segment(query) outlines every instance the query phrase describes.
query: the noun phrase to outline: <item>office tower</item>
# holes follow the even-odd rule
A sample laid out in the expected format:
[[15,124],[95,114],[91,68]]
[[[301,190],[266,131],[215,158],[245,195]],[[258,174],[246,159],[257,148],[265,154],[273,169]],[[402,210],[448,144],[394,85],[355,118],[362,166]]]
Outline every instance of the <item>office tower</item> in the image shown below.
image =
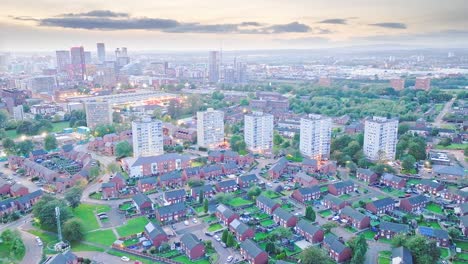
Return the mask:
[[56,78],[55,76],[47,76],[41,75],[39,76],[35,76],[28,79],[27,78],[27,83],[26,85],[27,89],[36,94],[43,93],[49,94],[53,94],[55,91],[57,87],[57,83]]
[[209,77],[209,82],[213,83],[217,83],[219,81],[220,61],[220,53],[217,51],[210,51],[209,54],[209,73],[208,71]]
[[416,89],[429,90],[431,86],[431,79],[429,78],[419,77],[421,78],[416,78],[415,84],[414,87]]
[[235,63],[236,67],[236,82],[239,83],[247,83],[248,81],[247,69],[247,65],[245,63],[237,62],[239,63]]
[[97,43],[97,52],[98,60],[100,63],[104,63],[106,59],[105,44],[103,43]]
[[224,112],[209,108],[205,111],[197,112],[197,141],[199,146],[209,148],[215,148],[224,143]]
[[404,89],[405,87],[405,79],[401,78],[390,79],[390,86],[395,90],[399,91]]
[[395,156],[397,140],[398,124],[399,123],[398,119],[388,119],[384,117],[379,117],[375,116],[371,119],[369,118],[365,120],[364,135],[364,144],[363,148],[364,154],[367,158],[373,161],[382,160],[394,160]]
[[13,116],[14,120],[18,121],[22,121],[24,118],[24,110],[23,105],[19,105],[14,107],[13,108]]
[[85,104],[86,116],[87,125],[90,129],[94,129],[99,125],[105,125],[112,124],[112,112],[111,105],[106,101],[95,101],[93,102],[86,102]]
[[85,59],[85,54],[84,49],[81,45],[81,47],[72,47],[70,51],[71,59],[71,67],[72,65],[73,74],[76,80],[84,80],[86,72]]
[[252,114],[248,114],[244,116],[244,139],[248,149],[253,152],[260,152],[258,153],[271,152],[273,145],[273,115],[261,112],[253,112]]
[[92,60],[91,52],[90,51],[86,51],[84,52],[85,64],[91,64]]
[[147,156],[153,156],[160,155],[164,153],[163,148],[163,139],[162,122],[158,120],[153,120],[149,117],[144,117],[140,120],[132,122],[133,151],[134,157]]
[[70,51],[64,50],[58,50],[60,51],[56,51],[57,69],[58,72],[67,72],[68,69],[70,64],[71,64],[70,59]]
[[301,118],[300,125],[300,152],[304,155],[310,158],[321,160],[325,160],[329,159],[330,155],[331,131],[332,122],[331,118],[319,115],[311,114],[306,118]]
[[116,64],[118,69],[119,69],[126,65],[130,63],[130,60],[127,54],[127,48],[123,47],[121,49],[117,48],[115,52],[116,60]]
[[228,68],[224,70],[224,83],[232,84],[237,82],[235,72],[235,70],[231,68]]

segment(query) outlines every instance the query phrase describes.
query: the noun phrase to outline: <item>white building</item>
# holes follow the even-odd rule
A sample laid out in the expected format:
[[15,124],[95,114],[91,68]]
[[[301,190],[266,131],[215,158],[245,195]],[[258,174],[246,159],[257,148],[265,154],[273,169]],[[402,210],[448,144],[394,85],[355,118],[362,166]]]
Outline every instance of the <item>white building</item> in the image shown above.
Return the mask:
[[134,157],[147,156],[155,156],[160,155],[164,153],[163,148],[163,133],[162,122],[158,120],[153,120],[149,117],[145,117],[140,120],[132,122],[132,126],[133,148]]
[[210,108],[206,110],[208,111],[197,112],[197,142],[200,147],[215,148],[224,143],[224,112],[216,110]]
[[106,101],[94,101],[92,102],[86,102],[85,104],[86,116],[87,125],[90,129],[94,129],[99,125],[108,125],[112,124],[112,111],[110,103]]
[[253,152],[258,152],[262,153],[266,151],[270,152],[273,146],[273,115],[261,112],[253,112],[252,114],[248,114],[244,116],[244,139],[246,143],[248,149]]
[[318,115],[311,114],[306,118],[301,118],[300,127],[300,152],[304,155],[311,158],[318,159],[322,159],[326,160],[330,158],[330,154],[331,132],[332,120],[331,118]]
[[394,160],[395,156],[397,140],[398,124],[399,123],[398,119],[388,119],[385,117],[379,117],[375,116],[371,119],[365,119],[364,138],[364,144],[363,148],[364,154],[367,158],[374,161],[382,159],[387,160]]

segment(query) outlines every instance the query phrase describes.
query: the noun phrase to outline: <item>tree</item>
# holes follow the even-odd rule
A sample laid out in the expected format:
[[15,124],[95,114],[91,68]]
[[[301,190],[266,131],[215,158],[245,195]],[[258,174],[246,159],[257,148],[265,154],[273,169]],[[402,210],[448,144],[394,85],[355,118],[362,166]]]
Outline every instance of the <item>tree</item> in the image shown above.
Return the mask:
[[322,225],[323,230],[324,228],[325,233],[329,233],[331,230],[332,229],[338,226],[336,222],[328,222]]
[[229,233],[228,233],[226,245],[229,247],[234,247],[236,244],[236,242],[233,234]]
[[462,235],[461,231],[456,228],[452,227],[448,229],[448,233],[449,235],[452,239],[453,240],[458,239]]
[[81,202],[82,192],[83,194],[83,190],[82,188],[78,186],[74,186],[65,192],[64,198],[69,204],[71,208],[75,208],[79,206]]
[[49,195],[44,195],[33,207],[33,213],[34,217],[38,218],[42,227],[48,230],[56,230],[57,226],[56,227],[55,208],[58,207],[61,215],[60,219],[62,223],[71,218],[72,214],[69,208],[66,204],[64,200],[60,200],[56,198]]
[[33,143],[31,140],[25,140],[21,142],[19,142],[16,146],[17,150],[17,154],[20,155],[26,155],[30,153],[34,148],[34,144]]
[[103,135],[111,134],[116,132],[116,130],[115,126],[107,124],[105,125],[99,125],[96,127],[94,132],[95,136],[100,137],[105,136]]
[[315,212],[312,207],[313,206],[307,206],[305,212],[305,218],[313,222],[314,220],[315,222],[316,216]]
[[407,248],[412,253],[413,257],[413,261],[415,264],[419,264],[436,263],[439,258],[441,254],[440,250],[437,246],[436,242],[420,235],[408,236],[400,235],[396,235],[392,240],[392,246],[395,247],[403,246]]
[[204,181],[203,180],[195,179],[189,179],[187,183],[190,188],[203,186],[204,185]]
[[407,155],[400,161],[402,161],[401,165],[404,171],[410,171],[414,169],[415,168],[414,165],[416,163],[416,159],[411,155]]
[[348,243],[353,253],[352,259],[351,260],[351,264],[363,264],[365,260],[365,255],[367,251],[368,247],[368,245],[364,235],[360,235],[352,238]]
[[410,128],[411,127],[407,124],[400,124],[398,127],[398,135],[402,135],[408,132]]
[[274,254],[276,252],[276,248],[274,243],[272,242],[267,242],[265,246],[265,251],[270,254]]
[[229,233],[227,229],[225,229],[222,234],[221,240],[223,241],[221,242],[227,243],[227,241]]
[[204,194],[203,190],[200,190],[198,195],[199,195],[198,199],[199,197],[199,203],[202,204],[204,200]]
[[50,134],[49,134],[45,137],[44,142],[44,146],[45,150],[49,151],[57,148],[58,147],[58,143],[56,137],[54,135]]
[[8,112],[4,110],[0,110],[0,128],[5,128],[8,118]]
[[276,240],[283,238],[287,238],[288,239],[292,237],[292,232],[290,229],[282,227],[277,227],[279,228],[275,228],[270,234],[270,238],[275,241]]
[[248,197],[253,200],[254,198],[259,196],[261,193],[261,189],[257,186],[253,186],[248,190],[247,195]]
[[452,139],[450,138],[444,138],[440,140],[439,145],[447,147],[448,146],[452,143]]
[[113,174],[121,171],[121,168],[119,164],[115,162],[114,162],[107,164],[107,169],[108,173],[109,173]]
[[120,158],[124,157],[128,157],[132,155],[133,149],[131,145],[128,141],[122,141],[118,143],[117,143],[115,147],[115,152],[117,157]]
[[303,264],[333,264],[334,262],[326,255],[325,251],[320,248],[311,246],[303,250],[299,255],[300,263]]
[[67,240],[71,242],[74,241],[81,241],[84,237],[84,230],[82,221],[76,218],[73,218],[66,221],[63,226],[63,237]]
[[92,179],[93,179],[99,176],[100,172],[100,170],[99,166],[94,166],[89,169],[89,174],[91,178]]
[[209,208],[208,200],[204,200],[203,205],[204,213],[207,213]]
[[16,145],[13,139],[9,138],[6,138],[2,140],[2,145],[5,150],[7,154],[12,155],[16,153]]

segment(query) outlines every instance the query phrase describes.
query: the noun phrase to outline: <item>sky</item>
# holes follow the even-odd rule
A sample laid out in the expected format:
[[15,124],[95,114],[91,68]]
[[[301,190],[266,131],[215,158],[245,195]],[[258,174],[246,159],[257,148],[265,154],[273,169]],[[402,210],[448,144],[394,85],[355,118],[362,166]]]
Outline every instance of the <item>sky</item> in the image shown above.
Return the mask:
[[460,48],[468,46],[468,17],[466,13],[468,2],[464,0],[279,0],[237,0],[233,1],[219,0],[172,0],[168,1],[140,0],[75,0],[71,1],[57,0],[2,0],[0,11],[0,51],[52,51],[82,45],[87,49],[94,50],[96,42],[105,42],[108,49],[125,46],[132,50],[172,51],[221,49],[226,50],[275,49],[299,49],[341,47],[365,45],[393,45],[413,47],[441,47]]

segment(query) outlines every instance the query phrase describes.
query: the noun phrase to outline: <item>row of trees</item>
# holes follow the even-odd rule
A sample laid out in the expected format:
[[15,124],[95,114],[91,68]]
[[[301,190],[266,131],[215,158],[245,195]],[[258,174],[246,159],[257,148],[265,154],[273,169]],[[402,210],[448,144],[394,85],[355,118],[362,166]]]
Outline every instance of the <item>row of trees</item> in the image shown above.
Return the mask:
[[[25,246],[21,238],[21,236],[18,230],[13,231],[9,229],[5,229],[0,236],[3,241],[2,242],[3,246],[3,250],[7,250],[8,253],[9,251],[9,256],[11,260],[20,260],[22,259],[26,251]],[[12,264],[16,262],[12,261]]]
[[24,155],[22,156],[29,154],[34,148],[34,143],[30,140],[26,140],[16,143],[10,138],[6,138],[2,140],[2,145],[5,151],[8,155]]

